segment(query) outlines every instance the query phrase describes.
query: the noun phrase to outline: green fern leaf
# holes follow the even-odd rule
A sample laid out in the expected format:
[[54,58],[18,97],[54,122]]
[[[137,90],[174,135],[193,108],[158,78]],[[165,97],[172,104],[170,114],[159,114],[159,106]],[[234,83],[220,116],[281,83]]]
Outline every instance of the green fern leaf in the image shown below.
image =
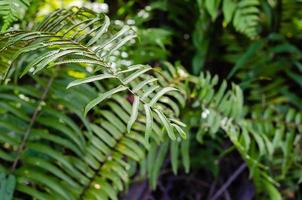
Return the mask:
[[2,33],[3,32],[7,30],[12,23],[23,18],[29,6],[30,6],[31,0],[1,0],[0,3],[0,15],[2,18],[4,23],[3,24],[1,28]]

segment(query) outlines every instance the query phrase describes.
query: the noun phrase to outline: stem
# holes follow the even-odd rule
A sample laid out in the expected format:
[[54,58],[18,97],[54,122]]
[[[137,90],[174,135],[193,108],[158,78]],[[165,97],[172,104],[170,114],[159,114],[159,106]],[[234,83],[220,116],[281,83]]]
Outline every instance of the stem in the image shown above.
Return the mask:
[[20,145],[19,146],[17,150],[17,155],[15,159],[11,168],[12,173],[14,171],[15,171],[17,165],[20,159],[21,155],[23,151],[29,136],[32,128],[34,124],[41,109],[42,103],[45,99],[49,91],[51,85],[54,79],[53,75],[49,80],[45,89],[41,97],[37,107],[36,108],[33,114],[29,125],[25,133]]
[[214,196],[211,197],[210,200],[217,200],[227,189],[232,183],[246,168],[247,167],[245,163],[241,164],[240,166],[222,186],[214,195]]

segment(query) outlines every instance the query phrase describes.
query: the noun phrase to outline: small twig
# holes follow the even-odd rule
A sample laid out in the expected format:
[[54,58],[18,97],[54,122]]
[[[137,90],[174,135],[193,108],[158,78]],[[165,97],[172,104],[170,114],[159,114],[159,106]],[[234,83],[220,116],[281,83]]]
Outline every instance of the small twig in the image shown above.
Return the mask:
[[24,148],[28,139],[29,135],[39,113],[41,109],[42,104],[46,97],[49,91],[51,85],[54,79],[53,75],[49,80],[45,89],[41,97],[37,107],[36,108],[33,114],[29,125],[25,133],[20,145],[18,147],[17,152],[17,156],[14,161],[12,166],[11,169],[12,172],[15,171],[17,165],[20,159],[21,155],[21,154],[24,150]]
[[225,200],[231,200],[231,198],[229,192],[227,190],[224,192],[224,196]]
[[241,164],[239,168],[234,172],[222,186],[210,199],[211,200],[217,200],[227,189],[232,183],[245,169],[247,167],[245,163],[244,163],[242,164]]
[[215,179],[213,183],[211,185],[209,192],[207,196],[207,200],[209,200],[213,193],[216,187],[217,181],[217,179]]
[[[229,193],[227,189],[226,189],[223,194],[224,199],[227,200],[231,200],[230,194]],[[221,183],[222,185],[222,181],[220,181]]]

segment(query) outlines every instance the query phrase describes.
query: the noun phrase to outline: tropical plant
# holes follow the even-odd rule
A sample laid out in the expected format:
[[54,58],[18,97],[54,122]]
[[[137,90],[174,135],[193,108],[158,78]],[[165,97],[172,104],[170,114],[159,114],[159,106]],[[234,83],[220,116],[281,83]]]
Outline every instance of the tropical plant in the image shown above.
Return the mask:
[[[148,27],[144,29],[145,23],[152,19],[135,19],[136,28],[131,23],[110,23],[109,17],[84,8],[58,9],[34,24],[30,23],[24,30],[10,30],[0,34],[0,112],[0,199],[118,199],[121,192],[127,189],[134,177],[148,178],[151,186],[155,190],[162,169],[168,159],[174,175],[183,169],[188,174],[191,168],[192,150],[195,143],[201,144],[222,139],[230,142],[231,146],[223,155],[236,150],[243,160],[256,189],[258,199],[281,199],[286,196],[281,189],[290,187],[294,192],[300,189],[295,183],[301,183],[301,123],[300,98],[295,94],[296,84],[301,85],[301,77],[294,72],[301,69],[299,47],[293,44],[293,40],[283,35],[284,29],[280,28],[280,33],[264,34],[265,30],[261,15],[266,12],[265,8],[276,8],[267,1],[199,1],[193,1],[198,7],[195,24],[186,24],[177,17],[183,15],[182,10],[172,13],[169,1],[152,3],[150,7],[144,8],[144,12],[169,12],[169,20],[173,21],[183,30],[193,25],[192,42],[196,46],[192,71],[200,76],[191,75],[179,63],[157,62],[167,58],[176,50],[170,49],[171,41],[183,36],[172,33],[174,29]],[[224,80],[201,70],[204,65],[209,66],[210,50],[217,48],[210,45],[214,39],[210,37],[222,16],[226,27],[217,45],[223,48],[223,54],[216,61],[233,66]],[[292,6],[284,6],[282,26],[294,27],[287,32],[294,35],[299,29],[294,24],[299,22],[287,16]],[[118,12],[118,16],[123,16],[126,10],[134,6],[135,1],[128,1]],[[2,30],[6,30],[17,18],[3,23]],[[272,17],[267,28],[274,28],[275,21]],[[134,45],[129,45],[138,35],[140,40]],[[247,36],[245,45],[241,43],[242,34]],[[176,1],[173,8],[184,3]],[[241,84],[231,83],[231,77]],[[282,1],[283,5],[292,5],[287,1]],[[152,66],[138,64],[149,62]],[[183,10],[192,9],[189,4]],[[151,37],[159,33],[158,39]],[[299,11],[294,19],[299,19]],[[283,69],[284,63],[290,67]],[[286,76],[278,75],[285,72]],[[268,81],[263,84],[262,79]]]
[[[47,67],[51,69],[40,78],[33,88],[25,84],[16,98],[10,99],[12,90],[16,90],[18,85],[2,88],[3,99],[8,100],[3,105],[5,114],[2,120],[3,126],[2,130],[3,142],[1,169],[16,174],[20,173],[20,179],[17,175],[17,191],[41,199],[58,198],[62,197],[66,199],[81,198],[98,198],[108,196],[116,200],[116,194],[112,187],[120,191],[123,187],[121,182],[127,182],[127,171],[129,163],[122,161],[127,158],[138,161],[143,158],[143,146],[147,147],[149,139],[153,130],[162,137],[161,131],[156,124],[162,122],[170,138],[175,139],[173,128],[186,137],[181,128],[182,124],[175,119],[176,115],[165,105],[171,100],[166,94],[171,93],[172,97],[182,99],[171,86],[163,86],[155,83],[156,79],[145,73],[153,69],[149,66],[137,65],[124,69],[120,67],[115,67],[106,59],[109,55],[135,36],[129,26],[120,27],[110,26],[109,18],[103,15],[99,16],[90,10],[73,8],[69,10],[58,10],[51,14],[31,31],[16,31],[4,33],[1,38],[2,72],[5,81],[14,74],[16,84],[20,74],[22,76],[29,72],[35,74]],[[51,104],[58,100],[55,93],[62,93],[59,88],[63,89],[94,81],[99,81],[107,79],[106,85],[97,84],[97,88],[102,93],[98,94],[93,88],[80,89],[84,92],[83,100],[79,95],[71,105],[66,99],[54,109]],[[64,79],[58,81],[63,66],[74,65],[78,67],[88,67],[98,74],[79,81],[75,80],[64,87]],[[84,116],[94,107],[114,95],[122,92],[116,100],[108,102],[102,106],[102,110],[94,120],[98,120],[102,127],[97,126],[97,123],[91,124]],[[142,113],[146,115],[137,130],[146,129],[146,139],[135,133],[133,125]],[[76,125],[77,119],[83,123],[82,128]],[[36,88],[45,87],[42,95]],[[78,114],[74,120],[68,113]],[[67,74],[76,74],[82,72],[67,71]],[[132,110],[126,95],[131,98]],[[32,187],[38,187],[42,190],[33,191]],[[115,172],[111,173],[103,174],[102,170]],[[27,61],[18,65],[21,58]],[[54,177],[45,178],[49,172]],[[105,191],[98,191],[101,187],[106,187]],[[40,142],[31,142],[34,137]],[[58,185],[62,177],[65,181]],[[89,96],[95,98],[88,102]],[[84,102],[88,103],[85,107],[81,106]],[[46,127],[42,130],[38,124]],[[11,142],[3,138],[12,138]],[[18,112],[18,107],[25,108]],[[47,94],[53,90],[55,94]],[[58,112],[66,112],[62,116]],[[118,185],[111,185],[111,181]],[[50,99],[46,102],[47,95]]]

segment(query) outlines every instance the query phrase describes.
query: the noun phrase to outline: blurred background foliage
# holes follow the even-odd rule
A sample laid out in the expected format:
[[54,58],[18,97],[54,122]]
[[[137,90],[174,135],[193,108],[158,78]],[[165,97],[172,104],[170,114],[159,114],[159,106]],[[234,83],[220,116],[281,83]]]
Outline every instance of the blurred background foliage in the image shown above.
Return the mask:
[[[298,112],[302,111],[301,97],[302,79],[302,0],[113,0],[107,1],[61,0],[16,0],[14,5],[8,4],[9,0],[0,0],[1,31],[30,27],[32,21],[37,21],[50,12],[58,8],[65,8],[73,6],[86,7],[98,12],[107,13],[116,24],[126,24],[134,26],[139,38],[110,57],[111,60],[125,66],[142,63],[157,67],[165,60],[185,67],[192,74],[198,75],[202,72],[208,71],[213,74],[218,74],[221,80],[225,79],[229,82],[234,82],[240,86],[243,91],[245,104],[245,113],[252,118],[262,114],[269,107],[280,112],[286,112],[292,108]],[[170,168],[165,163],[161,173],[157,187],[154,192],[144,191],[149,199],[198,199],[203,191],[210,197],[213,190],[224,183],[242,161],[230,141],[226,139],[221,131],[214,135],[204,134],[196,139],[191,138],[190,156],[191,164],[191,172],[187,174],[183,171],[177,176],[172,175]],[[287,176],[277,175],[280,191],[284,199],[302,199],[302,166],[297,164],[288,169],[291,173]],[[253,185],[248,180],[248,173],[244,173],[229,189],[228,193],[224,193],[224,199],[252,199],[255,193]],[[143,190],[144,181],[139,180],[139,184],[134,183],[124,195],[124,199],[134,199],[130,191],[138,192],[138,188]],[[183,112],[183,120],[194,125],[195,112]],[[301,154],[290,154],[292,160],[301,160]],[[301,143],[300,137],[295,140],[300,153]],[[81,74],[69,72],[72,77],[82,78]],[[197,128],[193,128],[191,132],[199,132]],[[273,168],[268,170],[274,175]],[[268,116],[275,116],[272,111]],[[278,163],[283,161],[271,160]]]
[[[301,64],[302,1],[298,0],[174,0],[144,1],[135,0],[131,1],[109,1],[109,14],[114,17],[128,21],[133,19],[138,30],[147,34],[140,35],[133,52],[129,53],[129,59],[133,61],[150,63],[156,65],[162,60],[167,60],[173,63],[181,63],[190,72],[197,75],[204,71],[208,71],[228,80],[239,84],[244,93],[247,113],[256,113],[261,114],[267,107],[274,107],[282,111],[286,111],[291,108],[301,111],[302,63]],[[204,170],[202,176],[209,172],[215,177],[224,176],[225,166],[232,166],[231,162],[239,158],[233,155],[227,157],[229,145],[221,135],[214,140],[206,135],[202,143],[192,144],[191,152],[192,167],[197,169],[191,173],[200,173],[200,169]],[[295,176],[302,173],[296,171],[290,176],[282,181],[281,191],[287,199],[301,199],[301,186]],[[244,191],[237,188],[239,194]],[[297,171],[301,170],[301,166],[297,167]],[[145,41],[151,42],[146,45]]]

